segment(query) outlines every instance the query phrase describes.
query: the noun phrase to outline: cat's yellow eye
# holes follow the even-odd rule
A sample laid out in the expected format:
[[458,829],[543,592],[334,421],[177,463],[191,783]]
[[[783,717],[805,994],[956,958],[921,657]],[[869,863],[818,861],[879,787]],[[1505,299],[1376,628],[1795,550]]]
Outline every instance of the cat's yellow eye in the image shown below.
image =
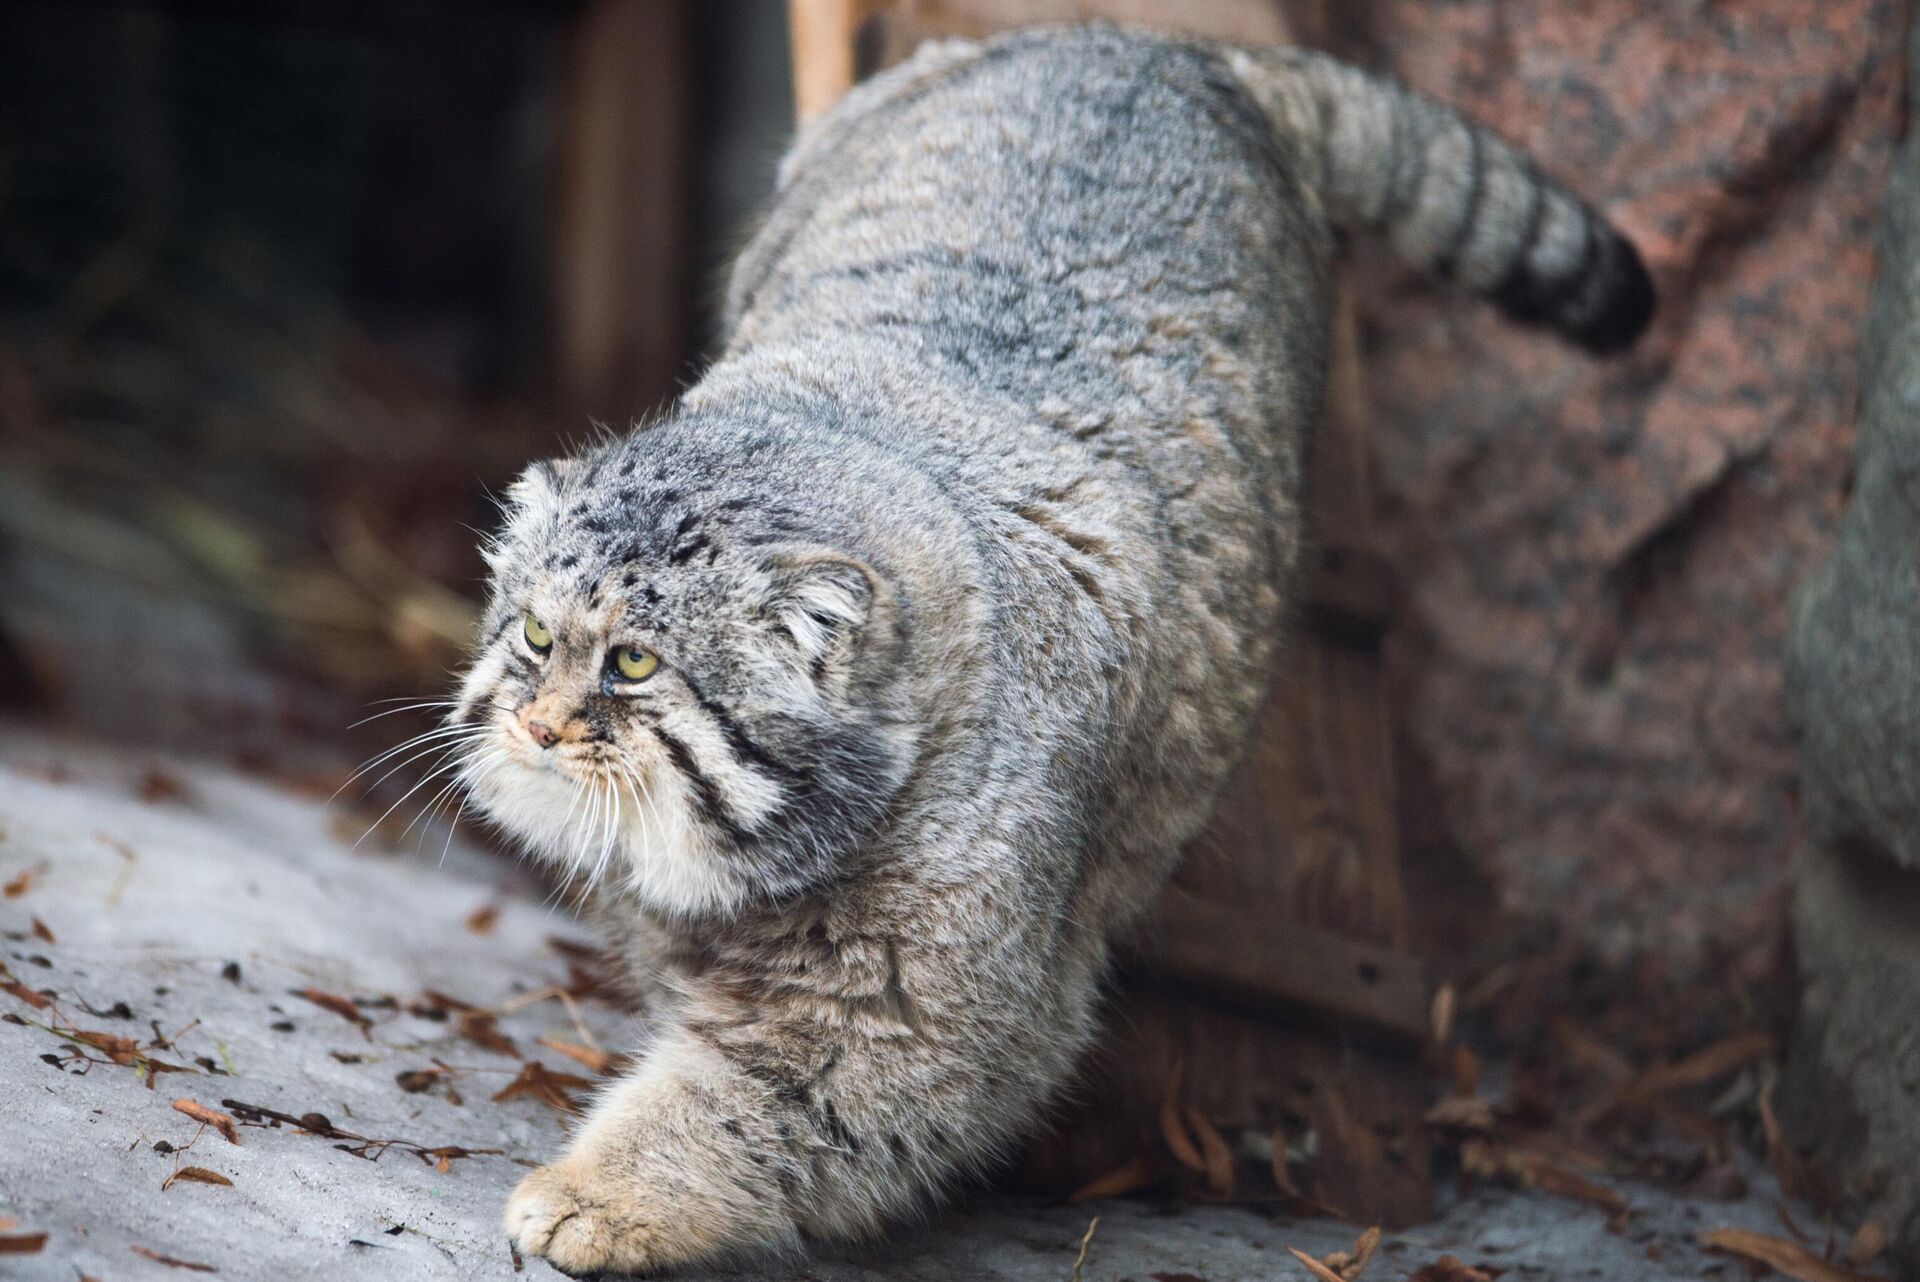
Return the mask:
[[550,650],[554,640],[552,632],[531,613],[524,618],[523,629],[524,638],[531,649],[538,653],[544,654]]
[[643,681],[652,676],[659,666],[659,656],[649,651],[635,646],[623,646],[614,651],[614,669],[622,680],[636,682]]

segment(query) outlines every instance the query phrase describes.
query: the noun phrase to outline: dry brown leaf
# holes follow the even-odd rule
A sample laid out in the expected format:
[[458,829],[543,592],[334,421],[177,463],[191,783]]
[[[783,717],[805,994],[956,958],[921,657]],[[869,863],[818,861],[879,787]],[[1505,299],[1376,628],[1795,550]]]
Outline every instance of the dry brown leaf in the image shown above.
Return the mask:
[[188,795],[185,785],[174,775],[155,767],[145,772],[139,783],[138,794],[141,800],[150,804],[185,801]]
[[1757,1261],[1800,1282],[1885,1282],[1881,1278],[1824,1260],[1800,1244],[1787,1239],[1736,1228],[1725,1228],[1703,1233],[1700,1240],[1707,1247]]
[[1072,1193],[1068,1200],[1073,1203],[1121,1196],[1147,1187],[1154,1182],[1155,1170],[1148,1156],[1140,1155],[1101,1176],[1097,1177]]
[[1885,1250],[1888,1239],[1887,1231],[1875,1220],[1866,1220],[1859,1225],[1852,1238],[1846,1253],[1847,1262],[1856,1269],[1864,1269],[1873,1263]]
[[172,1107],[176,1111],[214,1129],[231,1144],[239,1145],[239,1141],[235,1124],[232,1118],[226,1114],[213,1110],[190,1099],[182,1098],[174,1101]]
[[218,1272],[214,1266],[206,1264],[187,1261],[166,1255],[141,1246],[135,1245],[130,1248],[133,1253],[144,1258],[170,1268],[209,1274]]
[[1189,1132],[1183,1119],[1181,1097],[1184,1074],[1184,1061],[1177,1058],[1169,1074],[1159,1110],[1159,1126],[1163,1138],[1176,1160],[1191,1170],[1203,1173],[1206,1169],[1206,1161]]
[[1771,1035],[1763,1031],[1755,1030],[1727,1037],[1681,1060],[1656,1067],[1642,1074],[1622,1090],[1624,1098],[1642,1100],[1663,1092],[1713,1081],[1772,1051],[1775,1042]]
[[402,1091],[409,1093],[422,1093],[432,1088],[445,1074],[446,1070],[439,1068],[424,1068],[403,1071],[396,1074],[395,1081]]
[[1546,1192],[1598,1206],[1616,1214],[1626,1212],[1632,1209],[1624,1196],[1612,1189],[1585,1178],[1562,1167],[1540,1160],[1526,1159],[1524,1163],[1525,1179],[1534,1186]]
[[0,894],[9,899],[18,899],[30,889],[39,870],[37,867],[30,867],[20,872],[0,886]]
[[62,1033],[68,1040],[92,1047],[101,1051],[117,1064],[130,1065],[140,1058],[138,1041],[131,1037],[74,1029],[65,1029]]
[[1426,1113],[1424,1119],[1428,1124],[1446,1129],[1486,1133],[1494,1129],[1495,1117],[1492,1103],[1484,1098],[1454,1095],[1439,1100]]
[[619,1057],[603,1050],[544,1035],[535,1039],[536,1043],[571,1059],[598,1075],[605,1076],[616,1064]]
[[409,1010],[416,1014],[435,1013],[442,1015],[451,1012],[473,1011],[479,1008],[436,989],[428,988],[423,990],[420,1001],[409,1006]]
[[295,995],[356,1025],[364,1038],[370,1040],[371,1021],[350,999],[314,988],[296,990]]
[[1494,1177],[1503,1176],[1556,1195],[1587,1202],[1617,1214],[1631,1210],[1627,1200],[1615,1190],[1586,1179],[1559,1162],[1540,1153],[1507,1146],[1482,1138],[1465,1140],[1458,1148],[1463,1170],[1470,1174]]
[[35,937],[50,945],[58,944],[54,934],[38,916],[30,916],[30,928]]
[[48,1236],[45,1232],[24,1234],[10,1234],[0,1235],[0,1255],[19,1255],[36,1254],[43,1250]]
[[467,1010],[459,1016],[455,1027],[459,1035],[489,1051],[508,1056],[518,1058],[519,1054],[516,1044],[497,1028],[497,1017],[485,1011]]
[[497,923],[501,909],[497,903],[488,903],[473,911],[465,920],[466,929],[477,935],[485,936],[491,933]]
[[1757,1106],[1766,1146],[1768,1161],[1783,1194],[1792,1198],[1806,1192],[1808,1182],[1801,1158],[1786,1141],[1772,1102],[1775,1083],[1773,1076],[1764,1073]]
[[36,1010],[46,1010],[51,1004],[50,999],[12,979],[0,979],[0,991],[4,991]]
[[1234,1164],[1231,1149],[1219,1132],[1207,1118],[1195,1108],[1189,1107],[1185,1111],[1186,1119],[1194,1135],[1198,1138],[1207,1186],[1215,1195],[1229,1199],[1234,1192],[1235,1177]]
[[1438,1260],[1423,1266],[1408,1278],[1408,1282],[1495,1282],[1495,1275],[1486,1271],[1468,1266],[1451,1255],[1442,1255]]
[[1330,1133],[1338,1152],[1343,1155],[1353,1171],[1363,1174],[1378,1172],[1387,1164],[1385,1149],[1378,1135],[1369,1127],[1351,1115],[1340,1092],[1329,1086],[1324,1094]]
[[1435,1044],[1444,1047],[1451,1039],[1457,1003],[1456,991],[1451,983],[1443,983],[1434,993],[1430,1014],[1432,1039]]
[[226,1176],[202,1167],[188,1166],[176,1170],[164,1180],[160,1190],[164,1192],[176,1182],[194,1182],[219,1186],[233,1186],[233,1181]]
[[1633,1066],[1621,1053],[1569,1018],[1563,1015],[1552,1017],[1549,1027],[1556,1041],[1574,1065],[1612,1082],[1623,1082],[1635,1076]]
[[529,1060],[524,1064],[519,1075],[492,1097],[493,1102],[501,1103],[526,1096],[530,1096],[560,1111],[578,1114],[579,1106],[566,1091],[593,1087],[594,1083],[589,1079],[548,1069],[538,1061]]
[[1329,1268],[1318,1259],[1289,1245],[1286,1250],[1320,1282],[1346,1282],[1340,1274]]
[[1368,1228],[1357,1240],[1351,1250],[1334,1252],[1323,1258],[1322,1262],[1348,1282],[1356,1279],[1367,1266],[1382,1240],[1382,1229],[1378,1226]]

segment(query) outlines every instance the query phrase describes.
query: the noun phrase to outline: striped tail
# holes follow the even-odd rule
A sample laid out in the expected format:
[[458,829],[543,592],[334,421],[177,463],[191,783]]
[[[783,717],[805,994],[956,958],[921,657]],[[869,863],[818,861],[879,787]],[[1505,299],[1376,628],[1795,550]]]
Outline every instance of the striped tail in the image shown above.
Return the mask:
[[1628,346],[1646,327],[1656,303],[1651,280],[1634,246],[1576,197],[1542,174],[1518,150],[1444,106],[1330,58],[1302,50],[1225,50],[1223,56],[1305,170],[1332,223],[1381,231],[1405,260],[1487,297],[1518,322],[1546,326],[1596,353]]

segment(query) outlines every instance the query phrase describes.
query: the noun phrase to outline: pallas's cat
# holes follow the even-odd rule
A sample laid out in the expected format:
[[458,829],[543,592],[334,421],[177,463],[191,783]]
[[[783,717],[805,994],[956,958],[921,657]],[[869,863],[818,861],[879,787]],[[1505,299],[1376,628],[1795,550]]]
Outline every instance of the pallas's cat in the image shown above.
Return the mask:
[[1086,27],[935,46],[853,92],[792,148],[770,213],[733,270],[724,351],[674,409],[644,429],[528,470],[510,490],[482,633],[453,718],[472,803],[576,882],[646,995],[645,1037],[629,1070],[600,1093],[567,1150],[512,1192],[505,1223],[518,1247],[570,1271],[659,1269],[824,1236],[866,1235],[1006,1149],[1066,1081],[1091,1033],[1110,940],[1146,909],[1244,749],[1273,666],[1300,550],[1302,446],[1320,408],[1335,230],[1374,229],[1411,262],[1594,350],[1624,346],[1648,321],[1653,291],[1632,246],[1506,145],[1435,104],[1325,58]]

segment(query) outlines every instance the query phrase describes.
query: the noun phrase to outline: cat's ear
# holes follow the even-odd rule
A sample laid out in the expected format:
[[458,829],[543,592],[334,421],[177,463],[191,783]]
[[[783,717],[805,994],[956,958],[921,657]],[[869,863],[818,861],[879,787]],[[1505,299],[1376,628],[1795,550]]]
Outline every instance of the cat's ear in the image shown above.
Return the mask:
[[512,544],[517,538],[532,537],[535,532],[547,527],[561,513],[566,480],[578,465],[573,459],[534,461],[509,485],[499,503],[503,521],[501,530],[482,544],[482,554],[492,572],[497,575],[505,571],[516,559]]
[[510,517],[538,517],[552,512],[558,508],[566,480],[578,466],[576,459],[538,460],[530,464],[506,489],[504,506]]
[[876,639],[891,633],[891,595],[882,578],[863,562],[828,549],[805,549],[776,554],[767,565],[769,580],[764,612],[776,631],[817,678],[835,672],[849,674]]

